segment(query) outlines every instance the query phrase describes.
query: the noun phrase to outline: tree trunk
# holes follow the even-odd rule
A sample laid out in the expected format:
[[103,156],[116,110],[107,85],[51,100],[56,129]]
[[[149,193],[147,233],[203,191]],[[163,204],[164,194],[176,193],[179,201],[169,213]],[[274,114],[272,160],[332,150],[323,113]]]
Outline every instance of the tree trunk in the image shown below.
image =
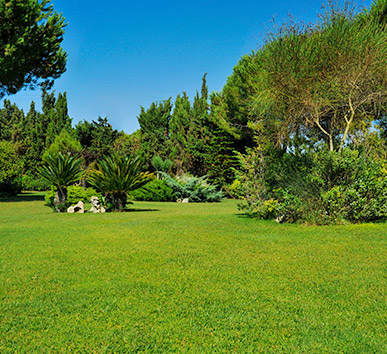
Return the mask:
[[112,196],[112,201],[114,212],[122,211],[126,206],[127,194],[125,193],[117,193]]
[[65,187],[59,188],[61,187],[59,187],[56,192],[54,200],[54,204],[56,212],[64,212],[66,208],[67,194],[67,188]]

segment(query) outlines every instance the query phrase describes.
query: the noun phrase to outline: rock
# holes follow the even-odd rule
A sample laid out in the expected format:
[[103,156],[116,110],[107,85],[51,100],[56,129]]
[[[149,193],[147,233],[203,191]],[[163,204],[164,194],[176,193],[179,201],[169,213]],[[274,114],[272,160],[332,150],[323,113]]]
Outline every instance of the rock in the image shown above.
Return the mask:
[[68,213],[84,213],[84,203],[81,201],[80,201],[74,206],[70,206],[67,210]]
[[285,222],[285,215],[281,215],[279,216],[274,220],[278,223],[282,223]]
[[182,203],[189,203],[189,198],[184,198],[182,201]]
[[98,197],[93,196],[90,201],[92,205],[92,207],[89,211],[89,212],[96,213],[105,213],[106,210],[105,209],[102,205]]

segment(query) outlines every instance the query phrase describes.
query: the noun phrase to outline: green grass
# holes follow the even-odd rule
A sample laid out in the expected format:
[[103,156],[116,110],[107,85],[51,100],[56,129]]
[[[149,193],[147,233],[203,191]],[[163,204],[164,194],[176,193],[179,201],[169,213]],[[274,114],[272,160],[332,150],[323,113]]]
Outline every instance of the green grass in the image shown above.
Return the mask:
[[308,227],[253,220],[238,215],[235,201],[226,201],[219,204],[188,204],[136,202],[132,207],[138,211],[112,214],[55,214],[39,200],[32,195],[23,197],[23,201],[0,202],[0,353],[267,353],[386,353],[387,314],[386,277],[387,224],[354,225],[335,227]]

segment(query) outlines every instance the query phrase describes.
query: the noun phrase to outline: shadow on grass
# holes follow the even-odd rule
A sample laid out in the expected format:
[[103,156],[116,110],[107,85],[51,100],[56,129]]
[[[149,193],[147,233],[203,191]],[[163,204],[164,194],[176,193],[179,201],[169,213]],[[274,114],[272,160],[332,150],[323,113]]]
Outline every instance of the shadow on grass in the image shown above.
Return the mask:
[[118,211],[119,212],[125,212],[123,213],[130,212],[155,212],[160,210],[158,209],[144,209],[130,208],[126,208],[126,209]]
[[24,192],[20,194],[19,194],[16,196],[12,196],[8,197],[0,198],[0,202],[27,202],[40,201],[44,201],[44,193],[39,193],[39,194],[35,192],[35,193]]

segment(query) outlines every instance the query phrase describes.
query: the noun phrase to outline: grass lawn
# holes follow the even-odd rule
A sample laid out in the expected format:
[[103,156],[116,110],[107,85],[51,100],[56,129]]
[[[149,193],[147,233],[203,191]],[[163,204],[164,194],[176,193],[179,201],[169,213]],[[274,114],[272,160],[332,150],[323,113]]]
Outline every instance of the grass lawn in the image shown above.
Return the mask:
[[135,203],[133,212],[109,214],[55,214],[33,193],[17,200],[0,203],[0,353],[281,353],[387,353],[387,224],[354,225],[335,227],[308,227],[248,219],[238,214],[235,200],[215,204]]

